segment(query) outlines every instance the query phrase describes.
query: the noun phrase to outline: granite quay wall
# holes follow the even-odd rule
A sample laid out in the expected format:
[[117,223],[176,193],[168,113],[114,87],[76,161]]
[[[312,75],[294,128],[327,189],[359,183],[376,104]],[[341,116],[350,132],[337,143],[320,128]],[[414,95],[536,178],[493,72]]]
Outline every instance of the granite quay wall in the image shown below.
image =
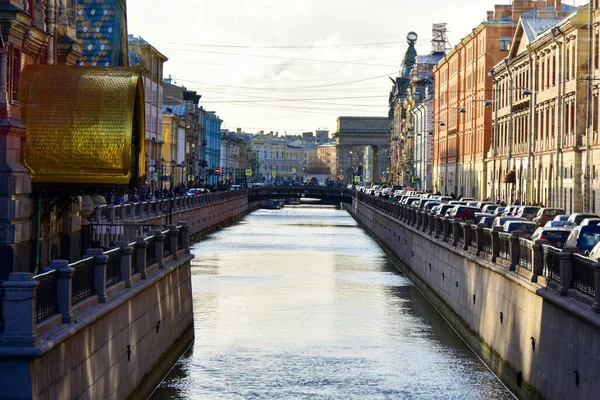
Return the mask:
[[189,227],[184,221],[155,232],[149,237],[137,237],[131,242],[117,242],[112,250],[90,249],[83,260],[70,264],[65,260],[55,260],[43,274],[37,276],[27,273],[13,273],[3,284],[3,328],[0,337],[0,398],[13,399],[60,399],[145,398],[158,383],[193,340],[193,318],[190,262],[193,257],[189,250]]
[[258,208],[262,202],[248,202],[248,190],[233,191],[213,193],[134,203],[116,206],[108,205],[100,205],[96,206],[89,224],[82,226],[83,248],[101,247],[108,248],[117,241],[128,240],[136,236],[143,236],[159,228],[170,224],[174,221],[186,221],[190,231],[190,237],[194,240],[226,223],[233,221]]
[[399,267],[428,298],[466,342],[519,398],[576,399],[596,399],[600,397],[600,317],[599,313],[600,268],[597,262],[575,253],[575,249],[556,249],[541,241],[532,242],[519,237],[519,233],[508,235],[466,222],[442,218],[357,192],[354,201],[347,209],[397,263]]

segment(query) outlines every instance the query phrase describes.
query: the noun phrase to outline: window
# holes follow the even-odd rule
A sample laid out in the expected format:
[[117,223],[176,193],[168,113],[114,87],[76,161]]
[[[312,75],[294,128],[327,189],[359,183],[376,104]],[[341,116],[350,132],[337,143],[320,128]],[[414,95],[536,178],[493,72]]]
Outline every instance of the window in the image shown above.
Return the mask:
[[510,47],[510,36],[501,36],[500,39],[500,50],[503,51],[508,51]]

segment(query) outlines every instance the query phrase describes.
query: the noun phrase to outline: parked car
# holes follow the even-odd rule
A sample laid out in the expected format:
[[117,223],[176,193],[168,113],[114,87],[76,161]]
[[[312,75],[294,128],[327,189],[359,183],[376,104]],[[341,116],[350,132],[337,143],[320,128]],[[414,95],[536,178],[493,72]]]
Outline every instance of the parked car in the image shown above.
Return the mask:
[[562,221],[557,221],[551,220],[553,221],[548,221],[544,226],[544,227],[551,228],[568,228],[570,231],[573,227],[577,226],[574,222]]
[[600,241],[600,226],[575,226],[571,232],[564,246],[567,247],[577,247],[581,253],[584,253],[592,250],[595,245]]
[[503,226],[504,232],[510,233],[515,231],[519,231],[523,232],[523,237],[527,238],[531,237],[538,227],[536,223],[530,221],[524,220],[513,220],[511,221],[506,221]]
[[600,218],[587,218],[583,220],[582,220],[580,224],[582,226],[599,225],[600,223]]
[[480,210],[476,208],[463,205],[456,205],[455,207],[447,211],[447,215],[453,218],[459,218],[464,221],[469,220],[475,220],[475,213]]
[[548,221],[553,220],[556,216],[565,214],[565,210],[558,208],[541,208],[538,212],[536,216],[534,217],[533,221],[537,223],[541,226],[544,226]]
[[522,217],[527,219],[528,220],[532,221],[534,217],[536,217],[537,214],[540,209],[540,207],[527,206],[522,206],[516,211],[515,215],[518,217]]
[[592,249],[587,256],[587,257],[598,261],[598,260],[600,257],[600,242],[598,242]]
[[470,201],[478,201],[474,198],[470,197],[461,197],[460,200],[461,201],[467,202]]
[[437,209],[436,214],[441,216],[445,216],[447,211],[452,208],[455,207],[449,204],[441,204],[437,206],[435,207],[439,207]]
[[493,213],[499,206],[495,204],[485,204],[484,206],[483,204],[481,211],[484,213]]
[[598,215],[589,213],[574,213],[569,216],[568,221],[576,223],[578,226],[584,219],[589,218],[600,218]]
[[497,226],[502,226],[508,221],[523,221],[526,219],[515,217],[511,217],[499,216],[501,217],[496,217],[494,221],[493,222],[491,227],[494,228]]
[[517,211],[520,206],[507,206],[502,214],[502,216],[515,216],[516,211]]
[[422,209],[425,210],[429,210],[431,211],[433,207],[438,205],[442,204],[441,202],[433,200],[428,200],[424,205]]
[[563,221],[567,222],[569,218],[569,216],[567,215],[558,215],[554,217],[553,221]]
[[492,214],[484,213],[475,213],[475,220],[477,224],[482,223],[486,224],[489,228],[496,217]]
[[505,207],[499,206],[494,210],[493,214],[497,216],[501,216],[505,210],[507,208]]
[[548,240],[549,244],[555,247],[562,248],[564,244],[568,238],[572,230],[571,228],[559,227],[539,227],[534,233],[531,238],[531,240],[536,240],[541,239]]

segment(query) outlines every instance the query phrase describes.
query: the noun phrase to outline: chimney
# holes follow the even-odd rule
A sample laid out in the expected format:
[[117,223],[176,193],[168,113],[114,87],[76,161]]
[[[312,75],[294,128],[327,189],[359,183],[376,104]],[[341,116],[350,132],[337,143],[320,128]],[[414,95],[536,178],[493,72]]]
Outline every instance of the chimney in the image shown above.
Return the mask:
[[490,21],[494,19],[494,11],[487,11],[487,21]]
[[555,8],[556,11],[560,9],[562,6],[562,0],[554,0],[554,4]]
[[242,132],[242,129],[240,128],[236,128],[236,132],[239,134],[243,133]]

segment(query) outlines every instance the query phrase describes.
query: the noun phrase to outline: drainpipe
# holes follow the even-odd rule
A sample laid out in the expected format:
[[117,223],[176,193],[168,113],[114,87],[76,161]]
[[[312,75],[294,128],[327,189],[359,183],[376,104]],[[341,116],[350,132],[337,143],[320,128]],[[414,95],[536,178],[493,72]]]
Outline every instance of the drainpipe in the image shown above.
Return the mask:
[[55,49],[55,43],[56,17],[55,13],[56,9],[55,4],[56,0],[47,0],[47,7],[46,11],[47,19],[46,23],[48,32],[50,33],[51,37],[48,43],[47,53],[46,58],[46,63],[51,65],[55,63],[54,55]]
[[40,257],[40,247],[41,225],[41,195],[38,193],[34,193],[34,206],[33,237],[33,250],[34,254],[33,261],[33,275],[39,275]]
[[585,137],[586,135],[586,142],[585,173],[585,180],[584,185],[585,189],[584,198],[584,212],[591,212],[591,200],[590,167],[591,159],[590,155],[591,151],[590,142],[590,127],[592,115],[591,105],[592,93],[592,50],[591,48],[593,39],[592,24],[592,11],[591,2],[588,5],[588,71],[587,90],[587,103],[586,126]]
[[555,172],[554,205],[556,207],[560,207],[561,201],[560,181],[561,177],[560,158],[561,153],[562,117],[562,95],[563,79],[564,79],[562,71],[562,53],[561,49],[562,43],[556,39],[556,33],[557,31],[564,36],[558,27],[551,29],[552,39],[557,46],[558,81],[557,88],[557,129],[555,133],[556,137]]
[[498,86],[498,82],[494,75],[494,70],[490,69],[489,75],[492,80],[495,92],[493,99],[494,113],[494,122],[492,134],[492,144],[493,160],[492,177],[491,198],[493,201],[497,201],[496,188],[496,168],[497,146],[497,140],[498,118],[498,107],[500,91]]
[[[513,82],[513,77],[509,67],[509,63],[508,58],[505,58],[504,61],[507,73],[510,81],[509,92],[509,128],[508,143],[509,147],[508,152],[508,173],[510,173],[514,168],[512,157],[513,147],[513,93],[514,89]],[[511,194],[507,193],[508,201],[509,205],[513,203],[512,189],[510,193]],[[515,178],[515,183],[513,183],[513,189],[516,184],[516,175]],[[507,182],[507,190],[509,184]]]
[[534,82],[535,76],[535,65],[531,49],[531,45],[527,45],[528,54],[530,65],[529,77],[530,75],[529,83],[531,95],[530,98],[529,133],[528,144],[528,171],[527,178],[528,182],[527,189],[527,200],[530,206],[533,202],[534,162],[533,147],[535,131],[534,124],[536,122],[535,115],[535,108],[537,100],[537,91],[534,90],[535,86]]

